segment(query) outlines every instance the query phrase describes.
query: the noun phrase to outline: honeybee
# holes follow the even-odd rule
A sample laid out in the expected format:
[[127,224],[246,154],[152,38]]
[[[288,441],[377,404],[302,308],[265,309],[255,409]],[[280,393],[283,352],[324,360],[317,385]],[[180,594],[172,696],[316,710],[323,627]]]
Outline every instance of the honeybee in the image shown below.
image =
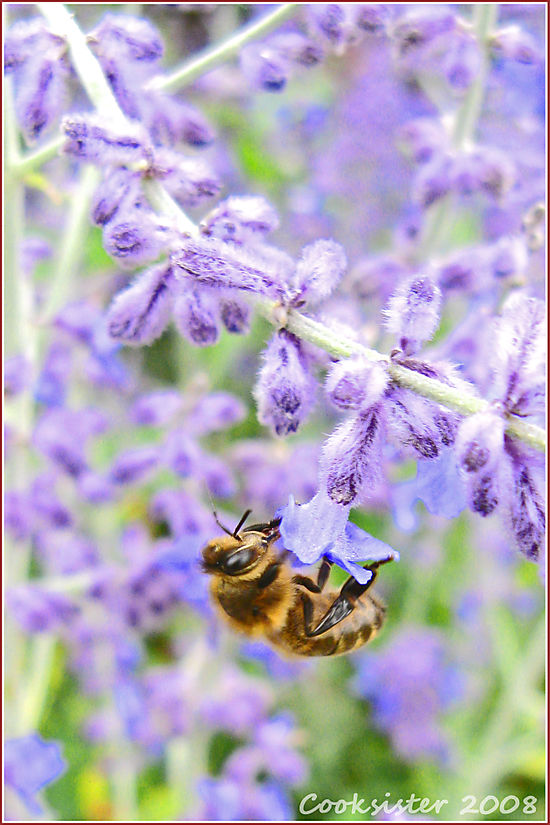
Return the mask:
[[360,584],[351,576],[338,591],[326,588],[332,563],[324,557],[315,579],[296,573],[289,562],[289,551],[276,548],[275,543],[280,537],[279,527],[281,518],[242,529],[252,510],[246,510],[233,532],[223,526],[214,513],[217,523],[226,535],[215,538],[204,547],[202,553],[202,570],[212,576],[210,588],[212,600],[223,617],[233,629],[246,635],[267,641],[281,652],[303,656],[327,656],[344,654],[359,648],[375,636],[384,621],[385,607],[370,591],[380,565],[392,560],[392,556],[365,566],[372,574],[367,584]]

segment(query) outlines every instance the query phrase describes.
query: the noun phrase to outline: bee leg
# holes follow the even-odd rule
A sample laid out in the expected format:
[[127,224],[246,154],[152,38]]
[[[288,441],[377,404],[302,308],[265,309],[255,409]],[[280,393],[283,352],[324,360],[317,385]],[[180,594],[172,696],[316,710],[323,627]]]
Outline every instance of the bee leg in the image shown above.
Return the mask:
[[324,557],[319,569],[317,577],[317,584],[322,592],[325,585],[328,580],[331,568],[333,563]]
[[322,634],[339,623],[349,615],[354,610],[356,601],[371,585],[376,575],[374,570],[367,568],[371,572],[371,576],[367,583],[361,584],[352,576],[345,582],[339,594],[325,615],[320,621],[315,628],[311,629],[308,622],[305,627],[307,636],[312,637]]
[[303,586],[312,593],[320,593],[324,588],[329,576],[332,563],[324,557],[322,563],[318,571],[317,580],[317,584],[310,578],[305,576],[299,575],[294,576],[292,580],[295,583]]
[[321,589],[311,578],[301,575],[296,575],[292,577],[292,582],[296,584],[301,585],[309,591],[313,593],[320,593]]

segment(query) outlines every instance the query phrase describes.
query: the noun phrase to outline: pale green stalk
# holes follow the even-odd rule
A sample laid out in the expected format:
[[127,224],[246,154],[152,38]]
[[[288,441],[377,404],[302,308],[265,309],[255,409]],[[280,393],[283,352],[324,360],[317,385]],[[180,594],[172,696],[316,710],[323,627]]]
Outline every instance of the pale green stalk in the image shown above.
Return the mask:
[[154,78],[147,84],[147,88],[165,91],[173,91],[189,84],[198,78],[222,64],[239,53],[242,47],[253,40],[263,37],[294,15],[299,4],[293,3],[287,3],[279,6],[273,11],[265,15],[260,19],[241,29],[221,43],[207,48],[196,57],[184,64],[167,75],[160,75]]
[[[464,149],[473,138],[481,110],[490,63],[489,44],[489,36],[496,24],[499,5],[479,3],[473,7],[473,28],[480,49],[481,61],[478,73],[467,92],[462,103],[455,114],[451,131],[451,143],[456,151]],[[428,212],[421,240],[416,255],[417,260],[424,261],[445,246],[453,214],[454,200],[452,195],[448,194],[430,208]]]
[[55,317],[58,311],[73,297],[71,288],[78,275],[78,269],[81,264],[85,239],[89,232],[90,222],[89,210],[91,197],[98,186],[100,181],[100,172],[95,166],[86,166],[81,171],[79,182],[71,199],[59,255],[56,263],[54,275],[45,305],[41,313],[40,324],[49,324]]

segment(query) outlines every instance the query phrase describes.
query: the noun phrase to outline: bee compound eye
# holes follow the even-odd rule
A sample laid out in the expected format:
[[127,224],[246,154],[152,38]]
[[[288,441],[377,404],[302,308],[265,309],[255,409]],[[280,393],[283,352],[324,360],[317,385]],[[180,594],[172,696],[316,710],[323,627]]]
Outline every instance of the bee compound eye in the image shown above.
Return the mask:
[[254,552],[249,546],[238,550],[226,558],[222,564],[222,567],[225,572],[231,575],[237,574],[246,568],[254,558]]

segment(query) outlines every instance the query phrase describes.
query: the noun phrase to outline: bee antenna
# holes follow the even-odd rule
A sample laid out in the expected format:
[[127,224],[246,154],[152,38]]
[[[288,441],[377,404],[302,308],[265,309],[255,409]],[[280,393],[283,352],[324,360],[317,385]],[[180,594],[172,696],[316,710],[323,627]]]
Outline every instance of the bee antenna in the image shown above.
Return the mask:
[[217,525],[227,534],[233,537],[235,537],[233,533],[221,523],[215,510],[213,510],[213,515],[215,519]]
[[252,511],[251,509],[247,509],[243,515],[235,528],[234,532],[230,535],[237,539],[240,539],[239,531],[246,521],[250,515]]

